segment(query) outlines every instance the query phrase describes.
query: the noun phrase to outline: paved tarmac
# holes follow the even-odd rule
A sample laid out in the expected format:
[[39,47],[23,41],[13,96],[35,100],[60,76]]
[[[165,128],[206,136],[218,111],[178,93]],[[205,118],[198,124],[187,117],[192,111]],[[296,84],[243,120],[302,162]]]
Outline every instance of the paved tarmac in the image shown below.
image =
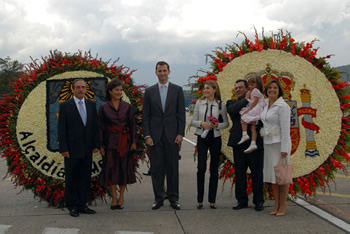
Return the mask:
[[[141,183],[137,183],[128,187],[123,210],[111,211],[109,198],[107,204],[98,200],[90,207],[96,210],[98,214],[92,215],[81,214],[77,219],[69,216],[67,209],[48,208],[46,202],[40,202],[33,198],[33,194],[29,191],[20,192],[20,188],[14,189],[11,181],[7,178],[0,181],[0,233],[29,233],[63,233],[67,234],[74,233],[185,233],[347,233],[350,229],[344,230],[350,226],[346,220],[340,228],[331,222],[337,219],[332,216],[323,218],[319,216],[320,209],[312,212],[308,209],[315,207],[307,203],[306,208],[297,203],[290,201],[287,215],[283,217],[272,216],[268,214],[272,209],[274,202],[268,199],[265,203],[265,210],[260,212],[255,211],[251,200],[248,208],[237,211],[231,209],[236,200],[230,195],[231,187],[228,183],[223,188],[220,180],[217,198],[217,210],[210,209],[208,201],[204,203],[204,208],[198,211],[196,207],[196,164],[193,158],[194,146],[185,140],[181,151],[182,158],[180,162],[180,198],[181,210],[173,210],[167,201],[159,210],[152,210],[151,206],[154,200],[151,182],[151,177],[143,176]],[[339,217],[349,217],[349,198],[345,197],[333,199],[322,199],[323,204],[319,204],[322,209],[327,211],[327,207],[334,207]],[[6,159],[0,159],[0,177],[5,176],[7,170]],[[208,172],[206,178],[205,198],[207,198],[208,180]],[[191,140],[195,140],[192,130],[186,137]],[[144,164],[140,167],[140,172],[146,171],[148,167]]]
[[[0,182],[0,193],[1,197],[0,206],[0,233],[36,233],[109,233],[138,232],[161,233],[344,233],[344,231],[293,202],[289,202],[288,214],[284,217],[272,216],[268,214],[272,209],[273,201],[266,201],[264,211],[256,212],[252,203],[249,203],[249,208],[237,211],[231,209],[236,200],[230,196],[230,185],[225,185],[223,193],[221,189],[222,181],[219,182],[219,187],[216,210],[210,209],[209,204],[205,202],[203,210],[196,210],[196,165],[192,156],[194,148],[190,143],[184,141],[181,153],[182,157],[180,164],[180,198],[181,210],[177,211],[172,209],[167,201],[159,210],[150,210],[153,202],[153,195],[150,177],[143,176],[142,182],[129,186],[126,195],[124,210],[113,211],[109,209],[110,204],[105,204],[98,200],[96,206],[91,207],[98,212],[94,215],[88,215],[82,214],[77,218],[70,217],[66,209],[47,208],[47,204],[34,199],[31,192],[25,191],[19,194],[20,189],[13,189],[12,182],[6,179]],[[0,166],[0,172],[3,176],[6,171],[6,160],[1,159]],[[140,172],[148,170],[145,164],[141,166]],[[1,228],[6,231],[1,232]]]

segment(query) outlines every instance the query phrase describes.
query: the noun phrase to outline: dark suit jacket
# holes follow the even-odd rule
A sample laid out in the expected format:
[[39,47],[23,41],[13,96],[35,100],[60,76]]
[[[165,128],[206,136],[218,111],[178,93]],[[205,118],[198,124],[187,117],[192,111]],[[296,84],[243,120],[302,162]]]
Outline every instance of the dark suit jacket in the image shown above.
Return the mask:
[[143,130],[144,136],[151,136],[154,144],[158,143],[162,135],[164,128],[167,139],[170,143],[174,143],[177,135],[184,136],[185,124],[185,111],[184,94],[182,89],[180,86],[173,84],[169,82],[166,102],[165,107],[165,112],[163,112],[162,108],[160,95],[158,83],[150,87],[145,90],[144,98],[143,111]]
[[[228,100],[226,106],[227,112],[230,116],[233,124],[231,129],[230,132],[229,140],[227,145],[232,147],[237,146],[237,144],[241,139],[242,135],[241,116],[239,112],[244,107],[248,104],[248,100],[246,99],[238,99],[236,100]],[[263,147],[263,142],[261,137],[259,133],[262,125],[261,121],[259,121],[259,124],[256,129],[258,134],[256,143],[259,148],[262,149]],[[250,129],[248,125],[248,135],[251,136]]]
[[87,114],[87,122],[85,127],[83,123],[76,105],[73,98],[60,104],[59,109],[58,132],[59,145],[59,149],[60,153],[69,152],[71,158],[82,158],[86,156],[92,156],[92,150],[95,148],[99,148],[98,121],[96,105],[93,101],[85,99],[85,102]]

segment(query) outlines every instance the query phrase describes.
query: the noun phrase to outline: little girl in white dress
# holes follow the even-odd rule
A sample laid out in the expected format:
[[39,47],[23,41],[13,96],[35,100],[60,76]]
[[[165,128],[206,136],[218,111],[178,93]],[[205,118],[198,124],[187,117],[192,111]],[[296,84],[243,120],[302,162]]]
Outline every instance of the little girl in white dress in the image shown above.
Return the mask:
[[252,138],[251,145],[243,153],[249,153],[253,151],[258,149],[256,145],[257,134],[255,122],[259,120],[263,109],[265,100],[263,94],[262,95],[263,89],[263,82],[260,76],[254,76],[249,78],[248,82],[249,86],[249,90],[246,95],[249,102],[247,106],[241,109],[240,113],[241,115],[242,137],[238,144],[239,145],[250,139],[250,138],[247,132],[248,124],[250,125],[251,134]]

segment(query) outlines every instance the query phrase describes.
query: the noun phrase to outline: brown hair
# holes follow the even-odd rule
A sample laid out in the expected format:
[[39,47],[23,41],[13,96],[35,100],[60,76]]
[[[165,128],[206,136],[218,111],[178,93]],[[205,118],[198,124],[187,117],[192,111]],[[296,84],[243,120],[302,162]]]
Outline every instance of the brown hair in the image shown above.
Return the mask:
[[279,81],[277,80],[271,80],[266,86],[264,92],[265,96],[268,97],[267,92],[268,89],[271,84],[275,83],[278,87],[279,92],[278,94],[278,98],[282,96],[283,96],[283,90]]
[[257,89],[262,93],[263,93],[264,85],[263,87],[263,82],[261,77],[257,75],[253,76],[248,79],[248,84],[251,83],[256,83],[257,85]]
[[[206,81],[204,85],[206,84],[210,86],[217,91],[215,92],[214,96],[215,100],[220,101],[221,101],[221,97],[220,90],[219,86],[217,82],[212,80],[207,80],[209,81]],[[204,95],[201,99],[205,99]]]
[[121,81],[117,79],[114,79],[112,80],[107,84],[106,89],[105,96],[107,101],[111,100],[111,97],[109,91],[110,91],[116,87],[118,86],[122,86],[122,89],[124,85],[123,85],[122,81]]

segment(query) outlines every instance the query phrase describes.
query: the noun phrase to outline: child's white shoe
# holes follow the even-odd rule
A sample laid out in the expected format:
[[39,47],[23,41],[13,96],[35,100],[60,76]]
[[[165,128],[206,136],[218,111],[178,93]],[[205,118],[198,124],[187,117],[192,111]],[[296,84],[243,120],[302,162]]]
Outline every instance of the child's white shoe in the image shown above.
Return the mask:
[[243,152],[247,154],[248,153],[250,153],[258,149],[259,148],[255,145],[257,144],[252,144]]
[[240,141],[238,142],[238,146],[239,145],[249,140],[250,139],[249,135],[242,135],[242,137]]

